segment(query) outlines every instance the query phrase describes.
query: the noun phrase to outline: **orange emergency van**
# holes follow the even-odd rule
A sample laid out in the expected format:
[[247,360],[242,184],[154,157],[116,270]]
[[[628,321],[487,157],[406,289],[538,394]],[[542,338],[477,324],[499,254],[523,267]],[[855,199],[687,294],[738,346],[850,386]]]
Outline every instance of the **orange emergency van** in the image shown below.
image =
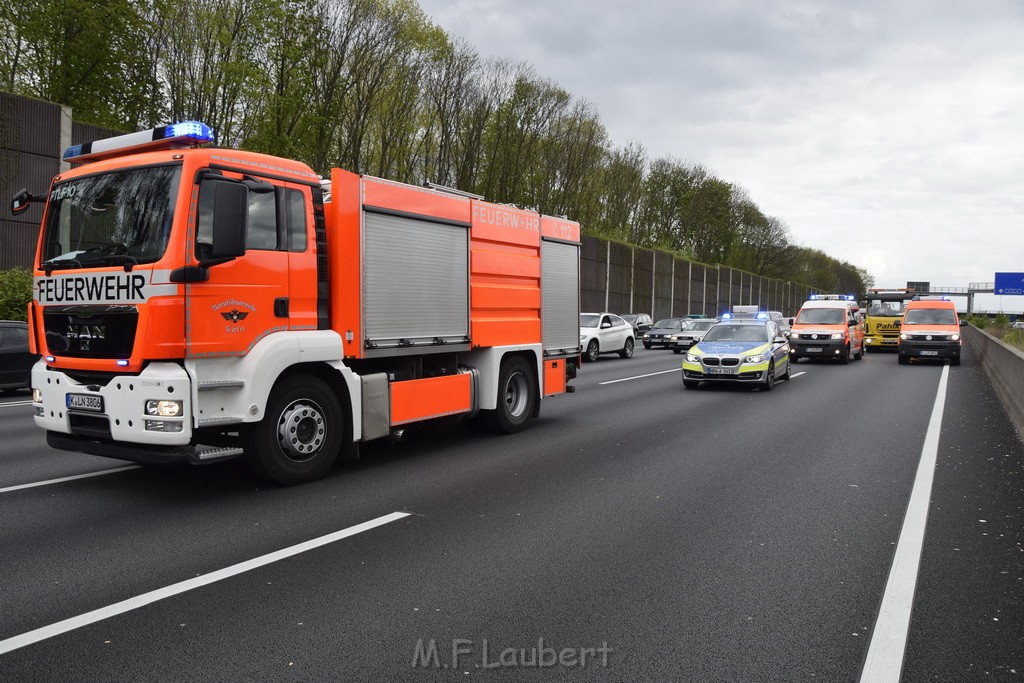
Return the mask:
[[953,302],[943,297],[916,297],[907,304],[901,323],[898,347],[898,363],[907,364],[912,358],[923,359],[949,359],[951,366],[960,365],[962,343],[961,324]]
[[847,364],[851,357],[859,361],[865,352],[864,341],[864,327],[856,297],[849,295],[825,295],[817,294],[812,296],[803,305],[793,321],[789,337],[792,361],[796,362],[801,358],[817,358],[836,359],[841,364]]

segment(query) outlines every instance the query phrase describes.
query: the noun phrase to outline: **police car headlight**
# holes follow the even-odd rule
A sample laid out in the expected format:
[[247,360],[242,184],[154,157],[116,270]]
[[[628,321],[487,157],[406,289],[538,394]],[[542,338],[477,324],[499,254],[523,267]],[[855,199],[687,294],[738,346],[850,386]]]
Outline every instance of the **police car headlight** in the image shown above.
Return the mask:
[[147,400],[145,406],[146,415],[162,417],[177,417],[181,415],[183,406],[181,400]]
[[699,363],[700,359],[699,355],[693,354],[689,354],[689,352],[686,356],[686,361],[690,363]]
[[831,335],[831,339],[836,340],[845,338],[843,333],[834,333]]
[[960,339],[960,335],[958,334],[953,334],[950,336],[950,340],[953,341],[957,341]]
[[744,362],[754,364],[761,363],[765,362],[766,358],[764,354],[757,354],[745,357]]

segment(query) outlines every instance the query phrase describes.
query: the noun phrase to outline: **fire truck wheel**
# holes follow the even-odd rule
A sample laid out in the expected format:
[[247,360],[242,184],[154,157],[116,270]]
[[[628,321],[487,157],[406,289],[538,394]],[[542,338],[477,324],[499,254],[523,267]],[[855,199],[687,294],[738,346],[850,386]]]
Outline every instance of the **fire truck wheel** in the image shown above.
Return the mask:
[[957,355],[956,356],[952,356],[950,359],[950,365],[953,366],[959,366],[960,364],[960,357],[961,356]]
[[291,485],[312,481],[323,476],[336,461],[342,444],[343,422],[341,407],[338,398],[322,380],[308,375],[294,375],[278,381],[268,402],[264,419],[246,431],[244,445],[248,464],[258,476],[280,484]]
[[499,374],[497,404],[497,408],[492,411],[486,411],[481,415],[492,432],[510,434],[523,430],[534,411],[537,394],[534,372],[530,365],[520,356],[509,356],[503,363]]
[[590,342],[587,347],[585,357],[588,362],[597,362],[599,355],[599,342],[595,339]]
[[904,354],[899,354],[898,357],[898,364],[902,364],[901,365],[910,363],[909,362],[909,357]]
[[865,353],[865,347],[862,341],[861,347],[860,345],[859,349],[859,353],[854,354],[854,360],[858,360],[858,361],[862,359]]
[[839,363],[845,365],[849,363],[850,357],[850,353],[851,349],[849,345],[847,345],[840,354],[839,359]]

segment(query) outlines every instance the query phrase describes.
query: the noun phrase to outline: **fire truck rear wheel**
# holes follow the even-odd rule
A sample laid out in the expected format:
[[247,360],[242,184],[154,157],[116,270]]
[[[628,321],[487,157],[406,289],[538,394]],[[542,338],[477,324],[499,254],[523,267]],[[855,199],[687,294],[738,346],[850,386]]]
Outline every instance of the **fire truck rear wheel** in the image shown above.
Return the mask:
[[534,370],[521,356],[510,356],[503,361],[499,375],[497,401],[497,406],[495,410],[482,413],[486,426],[493,432],[510,434],[524,430],[534,410],[537,394]]
[[247,463],[258,476],[280,484],[293,485],[315,480],[323,476],[336,461],[342,444],[343,424],[341,405],[336,395],[321,379],[307,375],[293,375],[279,381],[268,402],[264,419],[250,426],[245,435],[245,447]]

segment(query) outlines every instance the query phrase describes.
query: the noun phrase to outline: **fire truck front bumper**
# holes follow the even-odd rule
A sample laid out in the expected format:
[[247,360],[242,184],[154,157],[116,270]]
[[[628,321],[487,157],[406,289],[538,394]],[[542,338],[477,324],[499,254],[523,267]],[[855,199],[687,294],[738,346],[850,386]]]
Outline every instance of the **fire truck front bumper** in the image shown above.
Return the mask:
[[192,406],[189,376],[182,367],[173,363],[151,363],[138,375],[85,376],[50,366],[41,360],[33,367],[32,375],[34,422],[49,433],[71,437],[84,442],[117,444],[129,448],[154,447],[158,450],[186,446],[192,441],[193,433],[191,422]]

